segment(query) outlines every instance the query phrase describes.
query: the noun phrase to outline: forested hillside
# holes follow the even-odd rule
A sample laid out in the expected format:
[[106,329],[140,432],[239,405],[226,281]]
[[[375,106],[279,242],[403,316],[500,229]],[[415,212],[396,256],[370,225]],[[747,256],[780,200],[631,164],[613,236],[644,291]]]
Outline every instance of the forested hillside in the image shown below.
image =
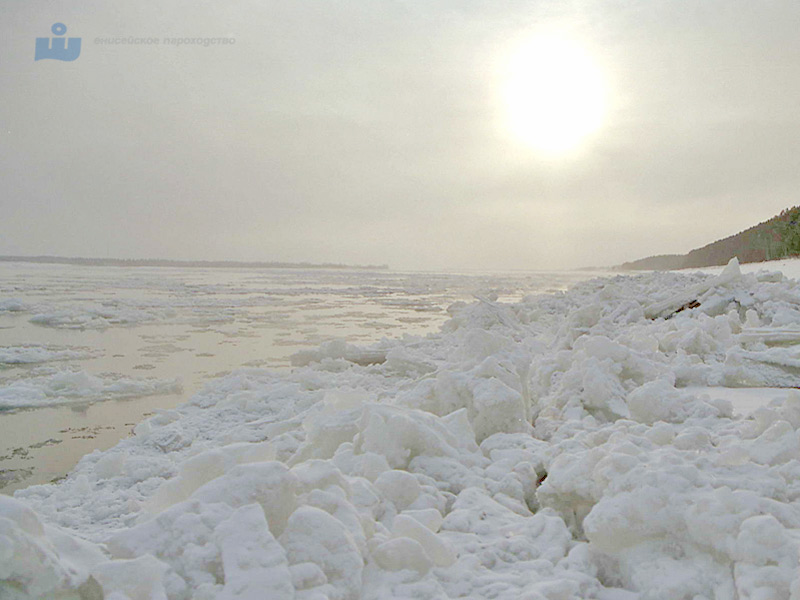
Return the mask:
[[800,254],[800,205],[782,211],[779,215],[736,234],[714,242],[683,255],[659,255],[624,263],[618,267],[624,269],[666,270],[669,269],[694,268],[726,264],[732,257],[737,256],[741,263],[756,262]]

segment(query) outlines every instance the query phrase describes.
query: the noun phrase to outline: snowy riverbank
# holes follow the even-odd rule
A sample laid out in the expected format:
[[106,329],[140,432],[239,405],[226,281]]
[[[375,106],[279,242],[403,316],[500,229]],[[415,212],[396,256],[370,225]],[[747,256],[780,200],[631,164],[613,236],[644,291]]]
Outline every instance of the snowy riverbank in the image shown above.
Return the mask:
[[[734,263],[718,275],[667,273],[595,279],[558,294],[533,296],[513,305],[483,300],[450,307],[451,318],[438,334],[383,342],[363,350],[334,343],[298,356],[291,375],[246,369],[214,381],[179,409],[164,411],[136,427],[135,436],[104,452],[91,453],[60,485],[35,486],[0,499],[0,598],[208,599],[525,598],[529,600],[800,599],[797,577],[800,533],[800,392],[789,388],[800,385],[800,283],[773,272],[742,274]],[[747,399],[767,393],[776,399],[747,416],[737,414],[725,392],[730,388]]]

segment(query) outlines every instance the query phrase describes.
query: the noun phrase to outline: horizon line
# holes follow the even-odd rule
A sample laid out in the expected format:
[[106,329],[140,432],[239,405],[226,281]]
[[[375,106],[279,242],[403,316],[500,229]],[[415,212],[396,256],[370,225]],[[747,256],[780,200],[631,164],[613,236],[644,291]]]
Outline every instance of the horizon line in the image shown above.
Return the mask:
[[231,260],[197,260],[154,258],[135,258],[131,259],[121,258],[73,257],[53,255],[0,255],[0,262],[20,262],[44,264],[70,264],[86,266],[168,267],[175,266],[201,268],[205,267],[222,268],[304,268],[337,269],[389,270],[389,264],[369,265],[353,265],[342,263],[323,263],[283,261],[253,261]]

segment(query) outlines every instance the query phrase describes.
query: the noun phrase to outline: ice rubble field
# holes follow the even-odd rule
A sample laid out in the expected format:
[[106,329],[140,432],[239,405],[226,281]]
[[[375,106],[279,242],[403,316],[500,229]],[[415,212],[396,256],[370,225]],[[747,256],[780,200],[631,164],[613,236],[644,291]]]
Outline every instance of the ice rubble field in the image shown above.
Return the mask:
[[162,412],[137,426],[134,435],[110,450],[87,455],[65,482],[19,490],[14,498],[0,496],[0,596],[4,599],[268,599],[488,598],[634,600],[751,600],[799,599],[798,554],[800,540],[800,391],[774,390],[775,400],[746,417],[735,414],[729,401],[703,393],[703,389],[785,387],[800,385],[800,283],[773,272],[742,274],[734,262],[718,275],[664,273],[591,280],[563,293],[528,297],[514,305],[485,300],[450,307],[451,318],[438,334],[383,342],[363,349],[334,342],[296,357],[297,368],[288,376],[250,368],[215,381],[180,408]]

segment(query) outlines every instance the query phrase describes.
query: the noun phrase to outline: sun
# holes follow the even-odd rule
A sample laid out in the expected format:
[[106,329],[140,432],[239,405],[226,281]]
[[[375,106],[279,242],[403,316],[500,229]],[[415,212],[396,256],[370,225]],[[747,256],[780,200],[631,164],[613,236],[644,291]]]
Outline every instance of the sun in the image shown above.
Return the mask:
[[555,35],[539,35],[518,46],[506,64],[501,84],[506,126],[516,138],[546,155],[560,155],[575,149],[589,136],[598,130],[602,124],[606,110],[606,87],[602,71],[585,49],[568,38]]

